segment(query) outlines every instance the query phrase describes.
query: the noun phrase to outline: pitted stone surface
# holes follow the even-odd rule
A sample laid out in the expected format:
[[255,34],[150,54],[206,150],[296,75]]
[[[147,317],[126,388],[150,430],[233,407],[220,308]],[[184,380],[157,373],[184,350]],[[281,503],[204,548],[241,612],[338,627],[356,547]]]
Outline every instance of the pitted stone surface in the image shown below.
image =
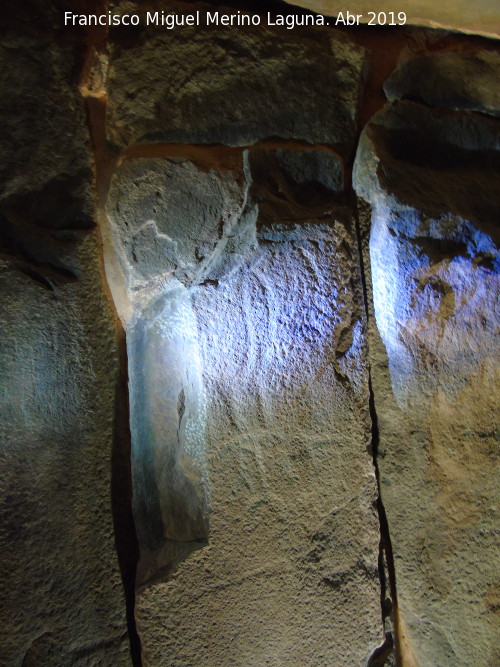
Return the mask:
[[53,3],[30,0],[21,4],[6,0],[2,6],[2,34],[0,38],[0,299],[0,379],[0,568],[4,574],[0,583],[2,638],[0,642],[0,663],[8,667],[53,667],[57,665],[129,666],[130,661],[125,602],[114,533],[112,495],[120,471],[116,463],[123,444],[120,440],[120,376],[113,313],[107,300],[99,256],[101,249],[96,231],[81,230],[94,225],[93,173],[84,103],[76,87],[77,51],[75,44],[58,40],[61,15]]
[[243,159],[240,174],[214,169],[206,170],[185,159],[184,158],[127,160],[114,177],[108,201],[107,212],[126,287],[131,297],[139,290],[154,291],[156,286],[177,287],[181,285],[187,286],[215,279],[237,266],[248,246],[255,242],[255,213],[247,205],[248,186]]
[[171,565],[172,555],[186,543],[196,544],[207,539],[209,493],[205,449],[206,408],[201,363],[199,358],[197,325],[191,302],[190,287],[226,279],[243,263],[245,256],[256,243],[256,206],[248,203],[250,180],[247,157],[243,154],[238,172],[202,167],[185,158],[127,160],[114,176],[107,204],[107,212],[124,285],[132,306],[132,314],[127,324],[131,414],[133,499],[134,513],[141,549],[138,578],[141,582],[155,575],[156,571]]
[[500,125],[483,116],[433,110],[411,103],[399,103],[380,112],[364,130],[356,160],[354,182],[358,193],[372,208],[361,207],[366,264],[371,270],[373,306],[370,328],[370,358],[379,432],[379,464],[382,498],[387,514],[395,557],[400,627],[405,634],[404,649],[409,664],[490,665],[498,660],[499,643],[495,596],[498,543],[496,511],[499,483],[498,467],[499,291],[498,215],[500,204],[497,187],[500,163],[497,150]]
[[7,666],[51,667],[55,665],[130,665],[130,653],[125,616],[125,604],[116,550],[111,505],[111,459],[115,436],[116,398],[119,374],[113,319],[104,295],[98,257],[98,243],[94,233],[87,233],[76,243],[65,242],[66,253],[72,248],[74,266],[79,266],[79,280],[0,252],[0,282],[2,309],[0,320],[2,381],[0,396],[2,453],[0,482],[1,568],[5,575],[0,582],[2,638],[0,663]]
[[[197,340],[197,327],[188,290],[181,287],[153,300],[146,308],[138,309],[127,330],[132,444],[133,507],[139,540],[144,551],[158,551],[167,539],[187,542],[208,538],[208,506],[205,452],[206,405]],[[140,571],[141,578],[151,575]],[[147,564],[139,570],[150,568]]]
[[[271,150],[248,156],[253,181],[250,197],[266,215],[257,221],[259,246],[249,249],[243,265],[217,282],[191,287],[206,400],[206,460],[211,492],[209,544],[195,551],[170,552],[171,563],[169,575],[151,581],[138,592],[137,617],[147,665],[298,665],[363,665],[383,638],[379,597],[378,558],[379,526],[375,507],[376,485],[369,447],[371,440],[363,311],[353,224],[345,209],[337,207],[325,187],[313,211],[293,199],[294,190],[309,178],[310,162],[304,154],[304,170],[277,180],[290,189],[280,192],[295,216],[292,221],[271,213],[278,202],[264,186],[264,164],[271,184],[280,174],[279,160]],[[302,154],[298,151],[286,164],[299,165]]]
[[[117,35],[111,47],[108,84],[109,108],[107,123],[110,140],[119,147],[140,141],[152,141],[221,144],[244,146],[266,138],[280,137],[301,140],[306,142],[334,144],[341,151],[348,152],[352,149],[357,130],[357,115],[366,67],[365,51],[339,34],[302,28],[294,31],[293,39],[284,30],[273,32],[263,26],[251,29],[204,26],[167,31],[163,28],[140,33],[121,44]],[[212,6],[200,6],[203,12],[212,10]],[[190,12],[198,8],[192,5]]]

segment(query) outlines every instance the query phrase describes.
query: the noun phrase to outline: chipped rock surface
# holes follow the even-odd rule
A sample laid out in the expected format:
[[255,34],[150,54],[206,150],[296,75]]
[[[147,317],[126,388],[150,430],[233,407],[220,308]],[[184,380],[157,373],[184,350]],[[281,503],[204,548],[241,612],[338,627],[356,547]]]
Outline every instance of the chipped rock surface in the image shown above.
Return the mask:
[[248,187],[245,183],[243,162],[240,174],[197,167],[191,160],[181,158],[152,159],[127,160],[115,175],[107,205],[107,212],[111,225],[114,247],[118,256],[124,283],[133,300],[140,300],[142,292],[149,294],[171,288],[201,283],[207,280],[214,280],[222,273],[230,271],[230,266],[238,262],[248,245],[255,241],[255,215],[246,209]]
[[[128,329],[132,407],[135,495],[143,499],[145,511],[136,506],[142,550],[136,614],[146,665],[193,665],[331,664],[333,655],[340,665],[363,665],[383,639],[377,564],[379,529],[375,506],[376,486],[371,457],[363,310],[353,224],[349,210],[340,205],[342,173],[333,152],[277,150],[245,151],[242,171],[237,177],[226,172],[197,170],[195,197],[156,210],[157,230],[172,229],[171,241],[180,249],[176,263],[205,262],[207,254],[199,253],[183,241],[202,220],[212,256],[223,237],[228,211],[239,207],[239,218],[232,227],[231,243],[221,252],[231,256],[236,246],[238,262],[219,262],[220,270],[209,279],[184,282],[174,265],[160,292],[155,282],[132,294],[135,312]],[[142,223],[127,180],[141,173],[155,182],[140,215],[146,216],[156,200],[157,177],[168,172],[177,192],[192,186],[197,167],[190,161],[136,160],[116,175],[107,210],[116,237],[127,238]],[[148,437],[133,436],[136,423]],[[156,525],[148,525],[145,516],[158,517]],[[130,201],[115,194],[130,191]],[[322,164],[332,167],[327,175],[319,168]],[[124,230],[123,220],[129,220],[132,230]],[[119,202],[129,211],[116,212]],[[158,370],[160,356],[167,369]]]
[[[300,140],[310,143],[328,143],[347,153],[352,149],[357,129],[356,122],[366,63],[364,49],[355,45],[342,35],[323,31],[301,29],[294,32],[293,38],[282,31],[274,32],[262,26],[251,28],[200,26],[167,31],[163,28],[138,33],[132,41],[129,32],[123,45],[117,33],[111,45],[108,82],[109,110],[107,122],[110,141],[121,147],[137,141],[152,141],[221,144],[243,146],[267,138],[280,137]],[[200,6],[203,12],[214,9],[210,6]],[[189,13],[199,8],[189,4]]]
[[450,51],[441,53],[419,55],[406,61],[395,70],[384,84],[385,93],[390,101],[406,98],[422,101],[431,106],[461,110],[476,111],[495,116],[500,116],[500,54],[488,51],[466,53]]
[[492,665],[499,657],[495,588],[498,539],[495,509],[499,485],[497,456],[498,414],[499,237],[497,223],[500,204],[498,193],[499,156],[491,148],[499,145],[500,125],[484,116],[429,109],[409,101],[389,106],[374,117],[363,133],[356,160],[354,181],[358,194],[371,207],[361,209],[373,295],[373,308],[370,329],[370,359],[379,433],[379,464],[382,498],[387,514],[394,552],[401,636],[409,665]]
[[[130,644],[125,617],[135,611],[144,667],[325,667],[393,664],[389,631],[396,625],[404,667],[499,664],[497,567],[499,290],[500,140],[497,55],[492,44],[482,47],[418,30],[403,31],[382,54],[381,38],[360,30],[355,39],[374,45],[374,73],[365,89],[368,53],[332,26],[322,28],[156,27],[62,30],[62,9],[85,11],[96,3],[5,0],[0,48],[0,282],[1,386],[0,563],[2,567],[0,664],[7,667],[126,666],[139,647]],[[425,6],[407,21],[463,28],[458,11],[473,31],[500,35],[491,0]],[[358,136],[358,112],[399,52],[434,51],[447,43],[458,50],[414,56],[398,66],[384,87],[391,104],[373,118],[363,132],[354,171],[360,225],[354,218],[349,170]],[[233,12],[210,3],[110,2],[112,12]],[[119,366],[117,331],[102,274],[103,248],[109,288],[126,333],[128,369]],[[390,618],[392,562],[373,462],[374,453],[392,542],[398,595],[395,618]],[[310,7],[330,15],[340,10],[334,0],[310,0]],[[141,553],[135,580],[136,548],[132,510]],[[395,7],[382,4],[356,11],[388,11]],[[91,158],[88,125],[92,126],[96,165]],[[89,98],[88,119],[78,86]],[[95,213],[94,191],[103,196]]]
[[240,173],[201,168],[188,159],[167,159],[127,160],[115,175],[108,200],[107,213],[122,278],[131,305],[131,315],[127,325],[131,409],[133,497],[135,519],[142,551],[139,579],[150,577],[157,568],[169,563],[170,555],[161,555],[171,541],[190,542],[207,539],[208,533],[208,488],[205,451],[206,404],[198,345],[197,328],[190,289],[194,285],[216,282],[221,275],[230,275],[243,260],[245,253],[256,244],[255,207],[247,206],[248,191],[243,160]]

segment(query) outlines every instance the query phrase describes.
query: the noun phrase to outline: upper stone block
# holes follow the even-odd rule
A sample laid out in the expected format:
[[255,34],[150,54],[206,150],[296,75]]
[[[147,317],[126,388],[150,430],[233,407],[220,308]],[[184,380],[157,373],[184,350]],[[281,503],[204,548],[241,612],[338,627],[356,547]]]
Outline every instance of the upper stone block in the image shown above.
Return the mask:
[[[76,87],[77,50],[74,45],[58,43],[54,26],[59,18],[57,12],[36,2],[30,2],[23,12],[9,0],[3,8],[6,21],[0,40],[0,125],[2,129],[0,140],[0,208],[12,219],[22,219],[50,229],[92,226],[94,217],[93,168],[84,102]],[[33,31],[33,25],[38,25],[38,31]]]
[[495,116],[500,116],[500,54],[486,50],[473,53],[449,52],[421,55],[410,59],[400,65],[391,75],[384,85],[385,93],[390,101],[407,98],[420,100],[432,106],[449,108],[459,110],[477,111]]
[[109,104],[107,122],[109,140],[122,148],[133,143],[154,141],[210,144],[217,143],[234,146],[250,145],[262,139],[277,137],[334,145],[339,152],[347,153],[352,149],[357,129],[357,115],[366,66],[366,52],[339,34],[317,29],[295,31],[292,38],[285,29],[273,31],[265,28],[211,27],[201,25],[196,27],[179,27],[172,31],[161,28],[139,30],[132,38],[130,28],[125,36],[114,34],[111,48],[108,87]]

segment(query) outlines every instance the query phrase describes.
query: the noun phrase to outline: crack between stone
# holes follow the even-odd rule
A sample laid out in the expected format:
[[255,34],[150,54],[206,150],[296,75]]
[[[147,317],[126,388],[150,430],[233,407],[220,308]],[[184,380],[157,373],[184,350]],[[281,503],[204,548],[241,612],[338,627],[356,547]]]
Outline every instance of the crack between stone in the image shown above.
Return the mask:
[[[139,558],[139,548],[132,506],[130,408],[128,388],[129,384],[128,371],[128,357],[125,332],[118,317],[116,317],[117,339],[120,370],[116,401],[111,477],[112,481],[112,509],[116,550],[121,573],[125,600],[125,612],[130,648],[131,664],[135,667],[142,667],[142,650],[140,637],[137,630],[135,615],[137,565]],[[114,309],[114,304],[111,294],[108,299]]]
[[[380,585],[380,600],[382,620],[385,636],[383,643],[373,651],[367,662],[367,667],[383,667],[394,650],[397,667],[402,667],[399,639],[395,620],[397,616],[397,592],[393,552],[388,521],[381,495],[380,474],[378,463],[379,446],[380,438],[375,398],[375,393],[373,387],[371,365],[369,357],[369,338],[368,340],[368,375],[369,409],[371,425],[371,452],[377,486],[377,495],[376,506],[379,520],[380,534],[378,566]],[[367,329],[370,320],[369,303],[369,296],[367,286],[367,275],[363,251],[362,237],[356,200],[354,200],[353,205],[364,307]],[[393,630],[387,630],[387,622],[389,618],[393,618]]]
[[[397,607],[397,596],[395,574],[392,545],[387,517],[381,496],[380,481],[380,473],[378,463],[379,431],[374,392],[372,383],[370,366],[368,372],[369,400],[369,410],[371,422],[371,450],[377,485],[377,491],[378,495],[376,505],[379,519],[380,533],[378,568],[380,583],[380,599],[382,618],[385,634],[385,639],[382,645],[374,650],[367,663],[367,667],[382,667],[391,654],[394,647],[396,655],[396,665],[400,665],[397,633],[386,630],[386,620],[394,614]],[[388,576],[386,578],[386,567]]]

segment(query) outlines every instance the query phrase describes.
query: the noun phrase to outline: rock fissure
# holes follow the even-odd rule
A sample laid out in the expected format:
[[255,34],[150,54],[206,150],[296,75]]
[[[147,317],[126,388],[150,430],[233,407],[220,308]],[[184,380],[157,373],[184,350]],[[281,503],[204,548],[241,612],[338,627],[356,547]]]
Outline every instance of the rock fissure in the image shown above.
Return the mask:
[[369,667],[374,667],[385,664],[385,660],[389,657],[393,649],[395,650],[396,665],[403,665],[399,649],[397,627],[395,620],[397,613],[397,593],[393,551],[388,521],[381,494],[380,481],[380,474],[378,462],[378,445],[379,441],[378,420],[375,403],[375,397],[371,381],[369,378],[369,401],[370,415],[372,422],[372,453],[377,483],[378,493],[376,504],[380,527],[380,539],[378,567],[380,583],[380,595],[382,619],[386,637],[383,645],[375,650],[368,663]]
[[[376,405],[376,397],[372,382],[372,371],[370,361],[368,367],[368,404],[371,423],[371,440],[370,445],[377,486],[376,508],[379,522],[380,538],[379,547],[378,570],[380,585],[380,601],[382,621],[385,633],[385,639],[382,645],[376,648],[370,657],[368,663],[368,667],[384,666],[394,652],[396,666],[403,667],[399,642],[397,619],[397,593],[393,551],[388,521],[381,493],[380,474],[378,459],[380,438]],[[371,273],[366,264],[367,241],[364,237],[360,224],[358,206],[353,203],[355,211],[357,247],[359,258],[361,282],[365,309],[366,326],[368,327],[372,314],[370,311],[371,295]],[[368,341],[368,355],[370,346]]]

